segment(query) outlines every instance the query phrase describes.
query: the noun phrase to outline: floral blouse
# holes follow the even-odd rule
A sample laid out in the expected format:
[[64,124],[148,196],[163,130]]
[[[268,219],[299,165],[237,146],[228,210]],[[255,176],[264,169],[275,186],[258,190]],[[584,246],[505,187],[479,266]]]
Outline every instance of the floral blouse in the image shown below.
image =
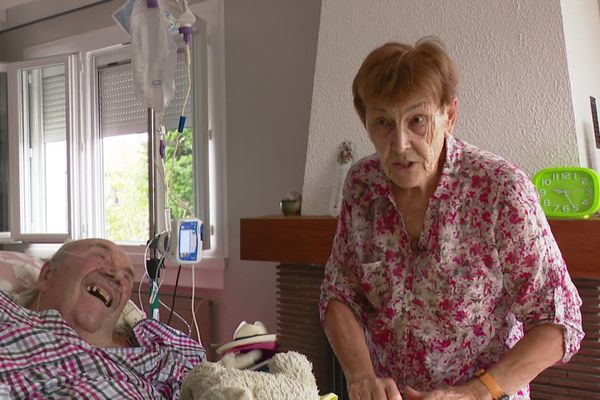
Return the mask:
[[[325,277],[321,287],[320,319],[325,325],[324,312],[329,300],[335,298],[347,305],[364,328],[367,342],[376,373],[380,376],[393,378],[401,389],[406,385],[425,390],[467,382],[480,368],[488,368],[500,360],[529,329],[544,322],[563,326],[564,350],[563,363],[578,351],[583,335],[580,310],[581,300],[568,274],[565,263],[538,202],[537,192],[525,174],[506,160],[450,136],[446,141],[446,157],[440,181],[430,200],[420,238],[411,243],[400,213],[395,206],[389,182],[375,154],[362,159],[349,171],[344,188],[344,198],[332,253],[325,269]],[[524,387],[511,399],[529,399],[529,387]]]

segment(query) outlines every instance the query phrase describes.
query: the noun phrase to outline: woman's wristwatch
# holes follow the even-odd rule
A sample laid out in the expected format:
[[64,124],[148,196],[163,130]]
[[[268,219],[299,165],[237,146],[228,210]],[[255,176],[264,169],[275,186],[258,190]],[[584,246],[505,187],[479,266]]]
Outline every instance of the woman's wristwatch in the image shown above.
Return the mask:
[[509,400],[509,396],[505,393],[495,380],[485,369],[481,369],[474,374],[479,380],[487,389],[491,393],[493,400]]

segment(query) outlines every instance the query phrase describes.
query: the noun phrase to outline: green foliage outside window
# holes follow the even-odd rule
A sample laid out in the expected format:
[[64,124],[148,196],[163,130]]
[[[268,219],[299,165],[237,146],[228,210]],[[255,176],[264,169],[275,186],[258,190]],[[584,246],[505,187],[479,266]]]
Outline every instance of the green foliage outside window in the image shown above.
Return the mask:
[[[127,142],[126,137],[121,137],[122,142],[114,142],[104,141],[105,152],[118,153],[117,157],[120,161],[118,166],[105,162],[105,181],[106,237],[112,240],[121,241],[146,241],[148,237],[148,186],[147,141]],[[177,130],[167,131],[166,138],[165,176],[169,181],[170,188],[167,203],[171,210],[171,218],[178,218],[190,217],[195,214],[195,198],[193,174],[193,163],[192,130],[186,127],[179,136]],[[177,140],[179,141],[174,161],[172,162]]]
[[[106,219],[105,223],[106,237],[112,240],[123,241],[146,241],[148,236],[148,177],[147,154],[147,141],[129,143],[129,150],[134,149],[136,151],[127,151],[127,155],[119,154],[123,162],[118,165],[105,164],[105,201]],[[105,152],[125,151],[123,142],[117,142],[113,143],[105,142]]]
[[[193,169],[193,157],[192,130],[186,127],[180,135],[177,130],[172,130],[167,132],[166,138],[169,145],[166,149],[165,165],[167,177],[170,177],[169,183],[170,187],[169,192],[168,205],[171,209],[171,218],[181,218],[190,217],[195,214],[195,200]],[[172,168],[171,165],[178,138],[179,142]]]

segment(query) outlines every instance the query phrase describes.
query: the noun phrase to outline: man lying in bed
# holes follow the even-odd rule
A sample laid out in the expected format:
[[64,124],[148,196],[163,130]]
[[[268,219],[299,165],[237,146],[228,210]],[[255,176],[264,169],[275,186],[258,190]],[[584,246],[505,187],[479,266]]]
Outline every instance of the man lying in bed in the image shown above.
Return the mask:
[[114,327],[131,294],[133,282],[133,267],[127,254],[112,242],[101,239],[86,239],[66,243],[42,268],[36,287],[22,300],[23,306],[16,304],[5,292],[0,292],[0,395],[5,391],[10,393],[13,399],[45,398],[114,399],[167,399],[178,398],[181,383],[186,373],[196,365],[205,360],[205,351],[202,346],[185,335],[154,320],[144,319],[136,324],[127,338],[114,334]]

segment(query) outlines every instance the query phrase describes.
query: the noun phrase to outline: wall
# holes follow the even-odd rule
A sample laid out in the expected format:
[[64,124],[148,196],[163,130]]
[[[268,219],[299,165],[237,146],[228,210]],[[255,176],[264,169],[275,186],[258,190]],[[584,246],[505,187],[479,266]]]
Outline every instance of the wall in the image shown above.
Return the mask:
[[582,165],[593,167],[600,172],[600,150],[596,146],[593,129],[589,97],[593,95],[600,106],[600,16],[598,4],[595,0],[561,0],[561,6],[565,40],[575,123]]
[[279,200],[288,190],[301,190],[307,144],[321,0],[255,0],[251,1],[225,0],[227,150],[228,214],[229,222],[229,259],[219,315],[222,320],[219,325],[227,338],[243,318],[249,322],[262,318],[271,331],[275,331],[275,263],[239,261],[239,219],[277,213]]
[[[0,33],[0,61],[18,61],[23,59],[23,49],[38,44],[49,42],[110,26],[116,24],[112,18],[112,13],[124,4],[124,0],[114,0],[49,19],[4,32]],[[34,7],[47,10],[47,12],[53,12],[54,8],[50,1],[37,2],[26,4],[20,8],[29,8]]]
[[[241,320],[263,320],[270,331],[275,331],[275,263],[239,261],[239,218],[278,213],[279,199],[290,190],[301,190],[305,163],[319,23],[321,0],[255,0],[251,1],[225,0],[226,151],[224,157],[225,182],[228,199],[226,206],[228,218],[227,233],[229,252],[225,274],[225,290],[198,290],[197,295],[214,299],[217,316],[216,343],[228,341]],[[34,48],[39,52],[45,43],[107,27],[114,24],[109,15],[124,3],[116,0],[83,10],[0,34],[0,60],[19,60],[24,56],[23,49]]]
[[500,1],[434,0],[410,1],[329,0],[323,3],[319,39],[303,195],[303,212],[307,214],[327,214],[334,173],[337,148],[344,139],[354,141],[358,158],[374,151],[353,109],[350,89],[352,80],[364,57],[374,48],[390,40],[412,42],[425,35],[435,35],[443,39],[456,62],[461,76],[459,117],[455,135],[514,161],[531,175],[539,168],[552,165],[578,165],[580,158],[574,119],[561,18],[560,0],[504,0]]

